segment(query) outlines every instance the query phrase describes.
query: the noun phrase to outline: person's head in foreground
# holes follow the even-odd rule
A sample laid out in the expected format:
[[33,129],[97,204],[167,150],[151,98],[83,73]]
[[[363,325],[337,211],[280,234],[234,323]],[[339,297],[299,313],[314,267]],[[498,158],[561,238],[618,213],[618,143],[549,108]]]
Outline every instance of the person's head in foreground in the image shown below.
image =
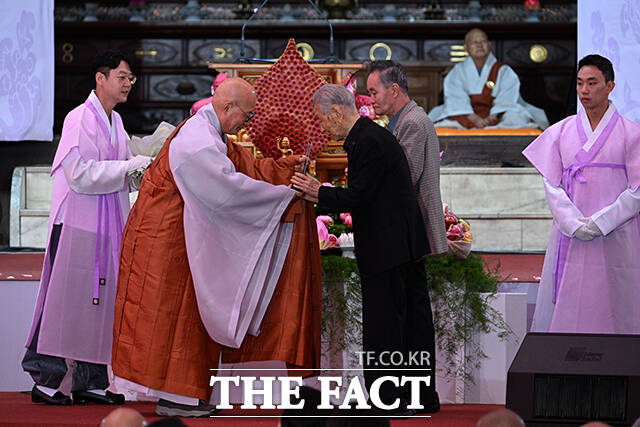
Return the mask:
[[[610,425],[605,423],[599,422],[589,422],[587,423],[582,425],[581,427],[611,427]],[[634,426],[636,425],[635,423]]]
[[375,113],[379,115],[387,115],[391,117],[395,115],[409,100],[408,91],[408,80],[404,69],[401,64],[390,60],[378,60],[371,63],[368,68],[367,89],[372,100]]
[[300,399],[292,399],[292,404],[296,404],[303,398],[305,402],[303,408],[299,409],[288,409],[283,411],[280,422],[280,426],[285,427],[388,427],[390,424],[388,419],[380,418],[364,418],[354,417],[357,415],[372,415],[367,411],[360,411],[353,409],[341,409],[337,408],[329,409],[320,409],[316,408],[321,404],[321,395],[319,391],[307,386],[300,387]]
[[235,134],[240,131],[253,116],[256,102],[256,96],[253,88],[251,84],[242,78],[235,77],[226,79],[215,91],[211,102],[220,123],[222,132],[229,134]]
[[142,427],[147,426],[147,423],[143,416],[137,411],[131,408],[120,407],[114,410],[107,415],[101,422],[100,427]]
[[608,59],[599,55],[594,54],[586,56],[579,61],[577,77],[577,93],[583,106],[587,111],[591,110],[606,109],[608,106],[608,96],[615,87],[613,66]]
[[355,105],[355,99],[352,93],[343,86],[335,84],[326,84],[318,89],[313,95],[312,100],[315,116],[326,134],[335,140],[340,140],[344,139],[360,116]]
[[511,410],[504,408],[506,409],[498,409],[490,412],[479,419],[475,427],[525,427],[525,424],[521,417]]

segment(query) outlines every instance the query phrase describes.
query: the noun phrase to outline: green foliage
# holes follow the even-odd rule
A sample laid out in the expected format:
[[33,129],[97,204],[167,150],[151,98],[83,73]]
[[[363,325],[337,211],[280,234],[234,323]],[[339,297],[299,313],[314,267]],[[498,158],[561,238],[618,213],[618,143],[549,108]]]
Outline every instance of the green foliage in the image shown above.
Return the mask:
[[[432,305],[437,348],[445,360],[438,359],[436,366],[448,376],[459,376],[467,382],[474,382],[471,373],[487,356],[473,338],[477,333],[497,333],[501,339],[506,339],[512,332],[500,314],[488,304],[497,291],[499,265],[490,268],[481,257],[471,254],[465,259],[456,259],[448,256],[429,258],[425,261],[425,266]],[[361,295],[361,286],[355,259],[342,257],[337,255],[322,255],[323,283],[323,300],[322,333],[323,347],[336,354],[345,349],[345,343],[351,342],[358,345],[362,344]]]
[[497,267],[493,270],[487,273],[485,270],[486,263],[483,259],[471,253],[466,259],[459,259],[448,256],[440,257],[431,257],[426,259],[425,263],[430,291],[440,293],[447,291],[443,287],[448,283],[461,282],[465,284],[465,288],[467,292],[486,292],[495,293],[497,290],[498,277],[497,276]]
[[334,218],[334,222],[327,227],[329,233],[334,235],[338,237],[343,233],[348,233],[352,232],[352,228],[338,221]]
[[490,269],[482,258],[469,253],[467,259],[457,259],[450,257],[428,258],[425,264],[432,305],[437,348],[446,359],[437,361],[437,366],[448,376],[459,376],[466,382],[473,383],[472,371],[480,366],[481,360],[487,357],[474,337],[479,333],[496,333],[503,340],[513,333],[505,322],[500,313],[490,306],[490,301],[497,291],[499,265]]
[[341,282],[350,277],[352,273],[358,274],[357,264],[355,259],[351,258],[342,257],[338,255],[321,256],[322,268],[323,282]]

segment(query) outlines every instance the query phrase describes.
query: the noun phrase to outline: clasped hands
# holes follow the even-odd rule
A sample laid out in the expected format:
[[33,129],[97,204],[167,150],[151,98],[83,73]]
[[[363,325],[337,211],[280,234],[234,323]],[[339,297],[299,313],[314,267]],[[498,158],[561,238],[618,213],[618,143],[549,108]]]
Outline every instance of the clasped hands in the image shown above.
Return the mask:
[[602,232],[594,221],[590,218],[581,217],[577,219],[583,223],[574,233],[573,236],[578,239],[584,241],[588,241],[592,240],[597,237],[602,236]]
[[297,196],[314,203],[318,203],[318,194],[321,184],[318,180],[311,176],[307,174],[303,174],[299,172],[295,172],[291,179],[291,184],[293,188],[297,191]]
[[478,128],[483,128],[490,125],[491,122],[496,119],[496,115],[489,115],[488,117],[484,118],[474,113],[467,115],[467,118]]

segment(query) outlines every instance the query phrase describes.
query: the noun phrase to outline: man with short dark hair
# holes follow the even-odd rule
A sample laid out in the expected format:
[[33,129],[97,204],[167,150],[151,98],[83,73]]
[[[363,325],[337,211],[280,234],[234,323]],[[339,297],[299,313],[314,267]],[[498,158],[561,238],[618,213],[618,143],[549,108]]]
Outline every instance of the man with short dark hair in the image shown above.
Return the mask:
[[128,172],[144,168],[153,160],[145,156],[131,157],[126,133],[119,114],[112,109],[119,103],[125,102],[136,79],[126,58],[118,51],[107,51],[96,56],[92,66],[92,73],[96,86],[85,102],[66,116],[52,168],[54,179],[49,226],[49,239],[32,325],[22,366],[34,379],[32,401],[55,405],[69,405],[72,401],[58,389],[67,371],[65,358],[76,360],[71,389],[74,404],[90,402],[106,404],[124,404],[124,396],[105,391],[108,386],[107,364],[111,363],[114,311],[121,235],[129,210],[129,186]]
[[532,327],[533,331],[548,332],[640,334],[640,269],[637,264],[640,257],[640,143],[640,126],[620,115],[607,95],[615,88],[613,68],[609,60],[599,55],[588,55],[578,63],[577,92],[583,108],[577,114],[552,125],[522,152],[543,177],[549,207],[554,219],[547,249]]
[[538,127],[544,130],[548,125],[548,120],[543,110],[524,101],[520,95],[520,81],[515,72],[508,66],[498,61],[491,51],[491,45],[486,33],[478,28],[472,28],[465,36],[465,50],[469,55],[466,60],[455,65],[444,79],[444,104],[433,108],[428,115],[437,127],[472,128],[501,127],[507,128]]
[[[348,212],[352,213],[356,256],[362,284],[363,360],[365,382],[369,391],[375,379],[388,375],[397,376],[430,376],[433,382],[433,367],[417,366],[426,370],[420,371],[412,364],[410,354],[431,360],[428,333],[427,317],[407,308],[412,300],[426,301],[421,309],[427,310],[425,269],[422,259],[430,251],[405,155],[392,134],[366,117],[359,117],[353,94],[341,85],[327,84],[316,91],[313,97],[314,112],[323,129],[335,140],[343,140],[349,166],[348,189],[323,186],[313,177],[296,173],[291,183],[302,192],[305,199],[316,202],[320,210],[330,212]],[[402,417],[413,415],[412,410],[407,409],[409,387],[394,387],[385,381],[379,391],[383,404],[392,405],[395,401],[399,406],[388,415]],[[396,351],[407,364],[391,364],[383,357]]]
[[[370,64],[367,86],[376,114],[390,116],[389,130],[394,134],[405,153],[410,169],[412,182],[420,208],[430,248],[430,256],[447,253],[447,242],[440,190],[440,171],[439,142],[433,124],[423,109],[409,98],[407,77],[402,65],[394,61],[375,61]],[[432,355],[431,364],[435,366],[435,341],[432,316],[427,288],[425,286],[421,298],[410,300],[408,310],[415,310],[418,315],[426,316],[425,322],[430,326],[424,333],[429,339],[429,350]],[[439,408],[439,399],[435,389],[435,380],[424,392],[423,404],[434,412]]]

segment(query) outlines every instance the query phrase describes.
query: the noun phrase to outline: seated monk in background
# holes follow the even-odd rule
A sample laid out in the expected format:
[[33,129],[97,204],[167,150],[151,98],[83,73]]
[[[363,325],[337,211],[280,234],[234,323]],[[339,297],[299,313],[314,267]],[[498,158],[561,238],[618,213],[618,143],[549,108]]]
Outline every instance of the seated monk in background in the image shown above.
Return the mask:
[[490,49],[490,43],[484,31],[474,28],[465,35],[465,49],[469,55],[466,60],[454,66],[444,80],[444,104],[431,109],[429,116],[436,127],[471,128],[514,128],[531,127],[545,129],[549,125],[546,115],[543,110],[525,102],[520,95],[520,82],[518,77],[510,67],[497,61]]

